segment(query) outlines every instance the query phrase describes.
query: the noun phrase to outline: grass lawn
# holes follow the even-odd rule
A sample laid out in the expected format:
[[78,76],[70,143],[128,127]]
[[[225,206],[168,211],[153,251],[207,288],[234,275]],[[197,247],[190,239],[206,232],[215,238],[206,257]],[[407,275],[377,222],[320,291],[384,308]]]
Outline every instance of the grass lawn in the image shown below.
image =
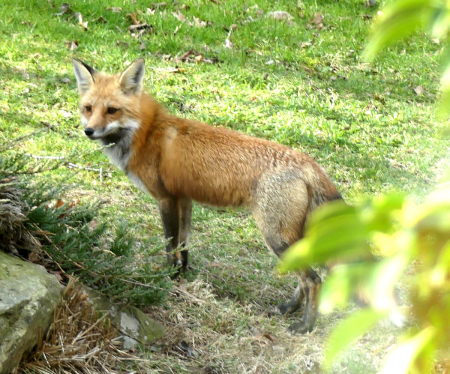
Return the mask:
[[[19,146],[31,155],[41,157],[62,157],[76,167],[69,168],[67,163],[45,176],[51,183],[70,182],[78,184],[66,199],[102,199],[104,203],[98,219],[115,223],[127,220],[138,238],[154,237],[162,240],[162,229],[155,201],[134,187],[83,134],[78,114],[78,95],[70,59],[77,57],[99,70],[117,73],[138,57],[146,58],[146,88],[175,114],[230,128],[285,144],[310,154],[323,166],[348,202],[393,190],[403,191],[419,201],[434,188],[450,143],[435,135],[439,122],[434,114],[439,78],[439,54],[442,47],[421,34],[386,50],[371,65],[361,61],[360,55],[365,45],[372,20],[379,8],[367,8],[362,0],[289,1],[177,0],[154,4],[141,0],[69,1],[70,8],[62,6],[64,0],[0,0],[0,143],[33,132],[38,132]],[[290,336],[286,327],[299,318],[299,314],[287,317],[269,316],[268,311],[290,295],[295,285],[294,278],[278,276],[274,269],[278,259],[266,249],[254,222],[246,212],[213,209],[196,204],[193,215],[193,231],[190,247],[193,270],[175,285],[163,305],[147,307],[147,312],[167,326],[168,336],[150,348],[143,348],[142,356],[148,359],[149,372],[176,373],[276,373],[319,372],[324,339],[338,322],[352,311],[351,307],[329,316],[320,316],[315,331],[305,336]],[[399,330],[387,325],[359,341],[332,369],[337,373],[377,373],[388,349],[395,343]],[[289,21],[270,18],[270,11],[287,11],[293,17]],[[139,22],[141,26],[130,32],[129,27]]]

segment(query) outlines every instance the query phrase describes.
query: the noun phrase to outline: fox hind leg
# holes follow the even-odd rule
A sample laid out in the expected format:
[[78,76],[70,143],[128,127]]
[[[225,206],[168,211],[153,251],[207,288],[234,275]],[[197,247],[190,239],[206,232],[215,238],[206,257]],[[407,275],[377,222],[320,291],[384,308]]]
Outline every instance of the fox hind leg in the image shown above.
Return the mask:
[[318,312],[317,302],[321,284],[321,278],[313,269],[309,268],[303,270],[298,274],[299,280],[299,285],[304,292],[305,306],[301,322],[293,324],[289,326],[289,332],[301,334],[311,332],[314,327]]
[[[311,202],[311,188],[293,171],[288,170],[275,175],[268,175],[258,186],[255,203],[253,207],[253,214],[266,242],[267,246],[274,251],[277,256],[281,257],[284,252],[290,245],[303,238],[305,224]],[[320,287],[320,278],[313,269],[307,268],[297,273],[299,283],[290,301],[281,304],[277,307],[282,314],[291,313],[297,310],[305,303],[305,307],[301,322],[290,325],[290,331],[297,333],[304,333],[312,330],[317,316],[317,294]]]

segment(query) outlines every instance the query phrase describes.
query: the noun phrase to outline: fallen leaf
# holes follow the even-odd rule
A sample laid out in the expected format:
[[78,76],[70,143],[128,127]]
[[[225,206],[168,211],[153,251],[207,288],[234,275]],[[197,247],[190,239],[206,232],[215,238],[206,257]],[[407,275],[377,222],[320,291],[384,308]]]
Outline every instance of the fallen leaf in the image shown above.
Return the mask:
[[363,62],[365,63],[361,63],[357,65],[358,70],[364,71],[368,72],[369,71],[372,69],[372,65],[368,62]]
[[422,85],[417,86],[414,90],[414,92],[417,93],[415,94],[419,96],[423,94],[424,93],[424,89]]
[[134,25],[140,25],[141,23],[141,21],[137,19],[137,15],[136,13],[130,14],[132,13],[128,13],[127,16],[127,18],[131,20],[133,26]]
[[24,80],[28,80],[30,79],[30,75],[29,74],[25,68],[18,68],[17,70],[19,71],[22,76]]
[[186,20],[186,16],[179,11],[178,9],[177,12],[172,12],[172,15],[180,21],[183,22]]
[[65,44],[67,48],[71,51],[75,50],[79,45],[78,41],[74,40],[75,41],[66,41]]
[[324,16],[318,13],[315,13],[312,22],[318,30],[319,29],[325,28],[323,22]]
[[193,17],[194,25],[197,27],[202,28],[207,26],[207,22],[203,21],[198,18],[194,16]]
[[79,24],[80,25],[86,30],[88,30],[88,26],[87,28],[88,22],[83,22],[82,14],[79,12],[75,13],[74,15],[77,20]]
[[101,16],[97,18],[96,21],[97,22],[106,24],[107,22],[107,20],[102,16]]
[[95,220],[90,221],[88,225],[88,228],[92,231],[96,230],[99,226],[99,222],[98,221],[94,219]]
[[129,43],[124,41],[120,41],[120,40],[116,42],[116,45],[119,46],[126,48],[129,48]]
[[59,112],[63,115],[64,118],[70,118],[72,117],[72,113],[61,109]]
[[59,198],[55,204],[54,208],[56,208],[56,209],[61,207],[65,204],[64,201],[63,201],[60,199]]
[[146,23],[142,23],[144,24],[137,24],[129,26],[129,31],[134,32],[132,31],[143,30],[148,30],[152,29],[152,26]]
[[146,48],[146,44],[142,42],[140,44],[140,50],[145,50]]
[[197,355],[195,351],[189,347],[189,345],[184,341],[182,341],[176,346],[177,350],[178,350],[185,354],[188,357],[196,357]]
[[275,12],[271,12],[267,13],[267,17],[270,18],[272,18],[278,20],[292,20],[294,17],[292,15],[285,11],[273,11]]
[[176,26],[175,31],[174,29],[173,35],[176,35],[181,27],[182,26]]
[[312,46],[312,43],[310,42],[304,42],[301,44],[301,48],[304,48]]
[[197,54],[194,50],[190,49],[181,56],[175,59],[175,61],[180,61],[185,62],[189,57],[193,55],[197,55]]
[[220,62],[218,58],[216,57],[214,57],[210,59],[206,59],[206,57],[203,61],[204,63],[211,64],[215,64]]
[[39,256],[36,252],[33,252],[29,253],[28,257],[28,261],[32,262],[33,263],[38,263],[39,261]]
[[274,342],[274,339],[270,334],[266,333],[262,333],[256,328],[254,328],[253,333],[253,339],[256,341],[264,341],[265,338],[271,342]]
[[166,72],[171,73],[184,73],[186,70],[184,68],[180,68],[177,66],[173,68],[169,68],[165,70]]
[[373,7],[377,5],[377,1],[375,0],[366,0],[365,6],[368,7]]
[[65,84],[68,84],[72,81],[68,78],[66,77],[62,77],[64,78],[61,78],[61,82]]
[[194,58],[196,63],[199,63],[203,61],[204,59],[204,58],[201,54],[199,55],[198,55]]
[[70,9],[70,5],[67,3],[62,3],[60,7],[60,13],[55,14],[59,16],[66,14],[66,13],[70,13],[73,11]]
[[161,2],[159,3],[152,3],[151,5],[153,10],[154,9],[160,9],[166,7],[168,4],[165,2]]
[[109,11],[113,12],[114,13],[119,13],[123,10],[122,9],[121,7],[107,7],[106,10]]
[[60,283],[61,282],[63,278],[62,277],[62,272],[60,271],[56,271],[50,270],[49,273],[53,274],[57,279]]
[[230,40],[231,39],[226,38],[225,41],[225,48],[231,49],[235,46],[234,45]]

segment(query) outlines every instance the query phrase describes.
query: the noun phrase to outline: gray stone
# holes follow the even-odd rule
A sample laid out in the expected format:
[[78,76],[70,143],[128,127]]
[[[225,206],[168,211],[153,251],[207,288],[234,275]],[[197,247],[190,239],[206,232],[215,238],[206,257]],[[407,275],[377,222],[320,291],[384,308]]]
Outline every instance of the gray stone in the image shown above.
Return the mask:
[[44,332],[48,329],[53,320],[54,309],[61,302],[61,287],[57,279],[46,271],[42,266],[31,263],[0,251],[0,373],[9,373],[20,361],[23,354],[33,348],[38,343],[38,335],[40,328]]
[[99,311],[110,312],[112,323],[119,328],[119,333],[122,337],[123,345],[125,349],[135,348],[139,344],[149,344],[162,337],[165,333],[165,327],[149,317],[137,308],[130,306],[113,304],[108,298],[97,292],[84,286],[82,290],[88,294],[90,300]]

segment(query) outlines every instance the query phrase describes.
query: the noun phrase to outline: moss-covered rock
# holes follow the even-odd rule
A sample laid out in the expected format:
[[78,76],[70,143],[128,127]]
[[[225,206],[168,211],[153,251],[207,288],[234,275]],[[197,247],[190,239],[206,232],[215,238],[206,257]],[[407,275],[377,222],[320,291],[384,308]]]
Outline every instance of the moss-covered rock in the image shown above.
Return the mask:
[[53,313],[56,306],[61,302],[61,286],[55,277],[47,273],[42,266],[23,261],[16,257],[0,251],[0,373],[9,373],[19,362],[23,354],[31,349],[37,344],[39,329],[46,331],[53,320]]

